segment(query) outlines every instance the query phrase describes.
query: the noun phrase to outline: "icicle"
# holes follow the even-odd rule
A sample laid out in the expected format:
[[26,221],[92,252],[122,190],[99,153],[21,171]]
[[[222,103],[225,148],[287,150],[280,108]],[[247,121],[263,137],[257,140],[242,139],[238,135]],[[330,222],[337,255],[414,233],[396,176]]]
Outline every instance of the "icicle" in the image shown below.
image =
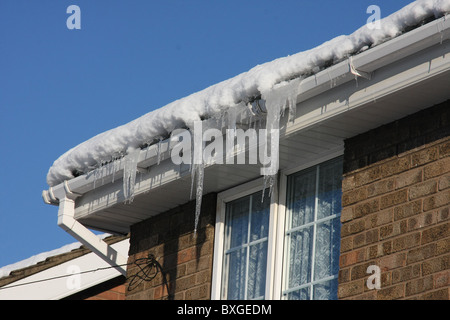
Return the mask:
[[92,173],[94,178],[93,187],[93,189],[96,189],[97,185],[99,179],[101,179],[101,185],[103,185],[103,163],[99,163],[95,169],[94,169]]
[[104,181],[105,171],[107,169],[106,164],[106,162],[104,162],[102,163],[101,172],[101,182],[102,186],[104,185]]
[[273,175],[265,177],[263,184],[263,190],[261,199],[261,203],[265,202],[264,201],[265,193],[266,188],[267,190],[267,186],[269,186],[269,195],[268,193],[269,199],[272,195],[273,189],[275,182],[275,176],[271,176]]
[[[274,182],[274,178],[277,173],[279,165],[279,127],[281,112],[281,110],[285,105],[287,98],[285,90],[274,89],[261,95],[266,102],[267,115],[266,122],[267,138],[269,139],[270,143],[265,143],[264,148],[264,157],[268,156],[268,144],[270,145],[270,168],[263,168],[262,171],[264,178],[263,197],[262,201],[264,201],[264,197],[265,189],[269,186],[270,190],[272,190]],[[268,163],[267,159],[263,161],[266,165]]]
[[196,236],[198,228],[198,226],[201,210],[202,201],[203,193],[204,171],[204,165],[202,164],[195,164],[196,186],[196,196],[195,217],[194,236]]
[[94,178],[93,187],[94,191],[96,188],[96,181],[97,169],[93,169],[95,170],[92,172]]
[[196,172],[195,169],[195,165],[193,164],[191,164],[191,185],[190,196],[190,200],[194,199],[193,198],[193,193],[195,182],[194,184],[195,180],[195,176]]
[[240,112],[240,116],[239,123],[242,124],[244,123],[245,118],[246,114],[245,116],[244,112]]
[[297,98],[300,93],[300,86],[302,79],[298,78],[299,79],[292,80],[286,87],[287,93],[287,97],[286,97],[289,109],[288,120],[290,123],[294,122],[296,116],[296,112]]
[[136,178],[137,169],[137,165],[139,158],[140,153],[140,149],[137,149],[130,152],[125,158],[123,178],[123,186],[125,201],[131,203],[134,198],[134,190]]
[[202,121],[196,121],[194,124],[193,134],[191,146],[192,146],[191,179],[191,199],[192,199],[194,187],[194,181],[196,190],[195,197],[196,204],[195,209],[195,217],[194,236],[196,236],[201,209],[202,200],[203,192],[204,168],[203,150],[204,150],[203,138],[203,134],[204,130]]
[[115,181],[116,167],[116,165],[118,161],[117,159],[113,159],[112,162],[113,160],[112,165],[112,183],[116,182]]
[[222,111],[221,120],[222,124],[221,122],[221,129],[224,129],[226,126],[226,122],[225,111]]
[[228,164],[234,164],[235,147],[236,125],[236,119],[237,117],[236,112],[236,108],[232,107],[228,109],[228,118],[227,120],[228,126],[226,134],[226,156],[225,156],[227,165]]
[[194,154],[194,145],[195,141],[193,136],[192,135],[191,148],[191,165],[190,169],[191,173],[191,185],[190,196],[190,200],[194,199],[193,198],[193,192],[195,183],[195,173]]
[[248,117],[248,121],[247,124],[249,127],[250,128],[253,122],[253,114],[252,114]]
[[[270,142],[264,144],[264,152],[263,157],[269,157],[268,152],[270,145],[270,168],[264,167],[261,171],[264,177],[264,181],[262,201],[264,201],[264,196],[266,188],[269,188],[269,195],[271,195],[279,167],[279,134],[280,120],[286,106],[289,108],[289,121],[292,122],[295,120],[296,106],[297,97],[299,93],[301,79],[297,78],[282,86],[263,93],[262,97],[265,101],[267,112],[266,122],[267,138]],[[264,165],[269,164],[268,158],[263,160]]]
[[161,150],[162,138],[160,138],[158,142],[157,155],[157,165],[159,165],[161,160]]
[[230,107],[228,110],[228,129],[235,130],[236,128],[237,115],[236,108],[234,107]]

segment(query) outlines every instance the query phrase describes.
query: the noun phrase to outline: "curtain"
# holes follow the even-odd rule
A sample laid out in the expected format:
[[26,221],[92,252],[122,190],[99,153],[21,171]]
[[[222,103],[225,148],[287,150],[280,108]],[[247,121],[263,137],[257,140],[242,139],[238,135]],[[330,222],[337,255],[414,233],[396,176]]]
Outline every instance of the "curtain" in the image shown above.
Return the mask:
[[225,258],[227,285],[226,298],[232,300],[257,299],[264,297],[266,280],[267,258],[268,233],[269,229],[270,203],[270,197],[266,193],[262,202],[262,191],[240,199],[227,204],[227,218],[226,222],[227,230]]
[[340,236],[341,187],[342,167],[342,162],[340,158],[300,172],[289,177],[288,182],[287,205],[287,220],[286,243],[287,247],[286,254],[285,272],[287,278],[285,291],[288,290],[287,299],[337,299],[337,276],[339,264]]

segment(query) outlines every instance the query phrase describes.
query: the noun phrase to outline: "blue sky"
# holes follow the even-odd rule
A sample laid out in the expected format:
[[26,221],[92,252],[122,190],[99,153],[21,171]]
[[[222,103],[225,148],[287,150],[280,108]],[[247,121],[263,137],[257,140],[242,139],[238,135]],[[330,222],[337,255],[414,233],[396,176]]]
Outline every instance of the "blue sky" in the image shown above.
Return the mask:
[[[312,48],[339,35],[351,33],[367,22],[370,15],[365,12],[370,5],[379,5],[383,18],[413,1],[410,0],[317,0],[311,1],[289,0],[276,1],[260,0],[160,0],[107,0],[0,0],[0,196],[0,267],[76,241],[57,226],[57,207],[44,204],[41,195],[42,190],[47,189],[46,177],[49,167],[64,152],[97,134],[124,124],[166,104],[246,71],[259,64]],[[81,30],[68,30],[66,8],[75,4],[81,8]]]

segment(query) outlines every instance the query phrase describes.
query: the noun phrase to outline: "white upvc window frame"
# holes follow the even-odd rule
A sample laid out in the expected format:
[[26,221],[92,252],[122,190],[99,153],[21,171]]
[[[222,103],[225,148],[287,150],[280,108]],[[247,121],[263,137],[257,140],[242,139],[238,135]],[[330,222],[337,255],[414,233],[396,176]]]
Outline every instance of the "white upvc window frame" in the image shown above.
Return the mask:
[[[288,249],[285,243],[286,238],[287,208],[286,199],[287,201],[288,183],[288,178],[289,176],[304,170],[314,167],[343,155],[343,149],[339,149],[338,151],[332,152],[324,156],[299,166],[294,167],[283,171],[280,173],[279,186],[278,211],[277,217],[278,216],[276,236],[276,248],[275,265],[274,269],[275,271],[273,288],[275,300],[279,300],[283,299],[283,291],[286,287],[287,279],[283,266],[286,261],[286,250]],[[316,219],[310,223],[316,225],[319,223],[336,217],[332,216],[318,221]],[[318,282],[323,282],[334,278],[336,277],[330,277],[330,279],[326,278]]]
[[[219,300],[223,299],[223,292],[222,283],[224,270],[223,269],[225,249],[225,236],[226,208],[226,204],[233,201],[247,196],[263,190],[265,181],[261,178],[253,181],[225,191],[219,194],[217,200],[217,208],[215,230],[214,255],[213,262],[213,270],[211,296],[211,300]],[[277,185],[275,182],[272,189],[270,204],[269,230],[268,237],[266,281],[265,300],[269,300],[273,299],[272,294],[273,273],[275,251],[274,253],[275,243],[273,240],[276,226],[277,202],[278,198]]]
[[[285,249],[285,225],[287,216],[286,207],[287,186],[288,176],[298,172],[315,166],[343,155],[343,148],[339,148],[323,156],[303,164],[281,171],[273,186],[272,190],[270,210],[266,281],[265,300],[279,300],[283,299],[283,290],[286,279],[283,268]],[[225,234],[226,204],[233,201],[260,191],[264,189],[264,180],[261,178],[225,191],[218,194],[217,203],[214,249],[211,299],[215,300],[219,300],[223,299],[222,281],[224,256]]]

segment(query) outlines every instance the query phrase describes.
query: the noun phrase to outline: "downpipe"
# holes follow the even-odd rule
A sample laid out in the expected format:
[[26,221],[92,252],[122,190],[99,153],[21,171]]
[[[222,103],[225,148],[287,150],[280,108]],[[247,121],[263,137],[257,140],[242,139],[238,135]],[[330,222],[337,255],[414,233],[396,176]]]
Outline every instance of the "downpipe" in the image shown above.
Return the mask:
[[80,195],[70,192],[66,182],[65,184],[65,195],[59,200],[58,219],[58,226],[63,229],[106,262],[117,270],[123,275],[126,276],[126,270],[127,258],[122,255],[104,241],[96,236],[93,232],[88,229],[79,222],[74,219],[75,209],[75,199]]

